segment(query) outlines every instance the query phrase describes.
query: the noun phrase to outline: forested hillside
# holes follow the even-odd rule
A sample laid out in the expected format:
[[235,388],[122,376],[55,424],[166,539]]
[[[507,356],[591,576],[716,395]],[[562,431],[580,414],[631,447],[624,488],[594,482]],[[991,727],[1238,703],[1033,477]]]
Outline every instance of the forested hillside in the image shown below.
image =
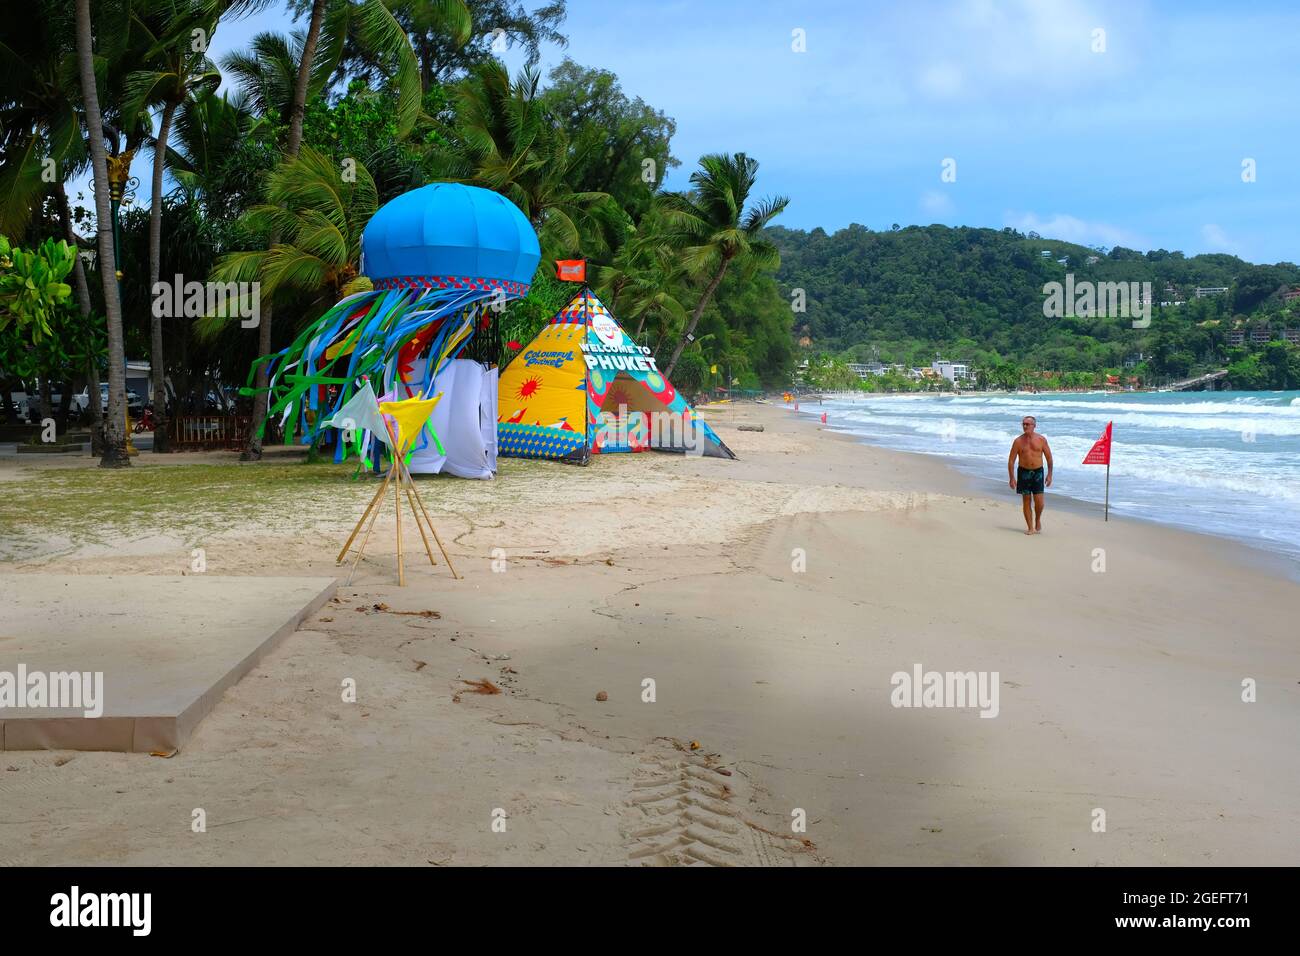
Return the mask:
[[[855,224],[831,234],[773,227],[768,231],[783,257],[777,278],[786,294],[797,300],[797,288],[806,292],[806,313],[795,316],[796,338],[812,355],[833,355],[848,360],[928,364],[936,352],[986,368],[1012,362],[1032,368],[1065,371],[1091,371],[1122,367],[1126,358],[1143,354],[1142,370],[1153,376],[1174,375],[1243,358],[1227,346],[1224,334],[1236,318],[1274,318],[1276,326],[1300,326],[1296,302],[1284,306],[1279,292],[1300,283],[1300,269],[1293,264],[1254,265],[1227,254],[1184,256],[1181,252],[1096,249],[1010,230],[916,226],[877,232]],[[1043,285],[1063,281],[1068,272],[1078,281],[1150,283],[1155,301],[1181,303],[1155,309],[1150,328],[1134,330],[1130,321],[1117,318],[1045,318]],[[1227,287],[1228,293],[1196,299],[1196,287]]]

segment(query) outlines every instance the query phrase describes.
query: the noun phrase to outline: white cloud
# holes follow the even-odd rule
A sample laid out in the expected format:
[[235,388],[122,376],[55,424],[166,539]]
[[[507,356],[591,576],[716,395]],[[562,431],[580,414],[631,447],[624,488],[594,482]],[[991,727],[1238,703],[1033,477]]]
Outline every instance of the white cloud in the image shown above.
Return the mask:
[[920,207],[926,213],[935,217],[946,218],[955,213],[955,205],[948,193],[938,190],[926,190],[920,198]]
[[1237,249],[1237,244],[1229,239],[1224,230],[1218,224],[1206,224],[1201,227],[1200,233],[1202,240],[1210,252],[1224,252],[1235,253]]
[[1066,214],[1055,214],[1049,218],[1043,218],[1032,212],[1021,214],[1007,212],[1003,218],[1004,224],[1024,232],[1035,232],[1044,238],[1058,239],[1083,245],[1121,246],[1143,250],[1153,247],[1147,239],[1122,227],[1102,222],[1085,220]]
[[[936,100],[981,98],[1009,94],[1020,98],[1078,93],[1095,99],[1109,81],[1131,74],[1140,64],[1149,30],[1144,5],[1105,0],[914,0],[895,15],[912,28],[897,30],[903,37],[895,49],[916,93]],[[1095,31],[1104,31],[1104,50],[1094,53]]]

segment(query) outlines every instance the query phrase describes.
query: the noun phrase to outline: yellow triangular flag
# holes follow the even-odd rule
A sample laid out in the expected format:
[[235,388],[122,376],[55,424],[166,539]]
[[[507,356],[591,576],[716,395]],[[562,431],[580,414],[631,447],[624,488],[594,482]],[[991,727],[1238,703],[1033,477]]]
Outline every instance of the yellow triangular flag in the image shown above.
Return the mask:
[[395,423],[397,447],[394,452],[399,455],[403,455],[427,421],[433,409],[442,397],[441,393],[431,399],[423,399],[416,397],[397,402],[381,402],[378,407],[381,414],[392,417]]

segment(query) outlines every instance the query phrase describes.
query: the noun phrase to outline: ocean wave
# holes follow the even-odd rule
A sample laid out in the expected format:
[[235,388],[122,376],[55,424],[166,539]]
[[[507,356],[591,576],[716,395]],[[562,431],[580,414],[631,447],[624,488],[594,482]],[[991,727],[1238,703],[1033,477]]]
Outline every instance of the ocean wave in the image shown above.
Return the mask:
[[[1031,395],[1016,399],[1000,397],[960,399],[929,398],[933,405],[950,411],[986,408],[1011,408],[1028,410],[1032,413],[1034,409],[1069,409],[1094,411],[1149,412],[1177,415],[1241,414],[1246,407],[1252,414],[1273,415],[1300,421],[1300,398],[1237,398],[1227,401],[1200,401],[1181,403],[1162,401],[1098,401],[1055,399]],[[867,399],[860,403],[844,401],[837,404],[887,408],[892,402],[925,400],[924,396],[891,396],[887,398]]]
[[[1217,432],[1287,437],[1300,435],[1300,415],[1276,416],[1257,414],[1263,407],[1251,407],[1247,415],[1245,406],[1237,406],[1231,414],[1168,414],[1169,409],[1150,407],[1100,415],[1086,406],[1075,406],[1048,411],[1041,409],[1026,409],[1029,414],[1037,414],[1040,432],[1049,433],[1054,422],[1088,423],[1100,431],[1107,421],[1113,421],[1117,429],[1128,427],[1166,431]],[[858,422],[916,422],[952,420],[961,423],[975,422],[993,417],[947,408],[938,408],[919,414],[908,413],[904,419],[899,417],[900,408],[889,408],[842,410],[836,408],[826,409],[828,416]],[[1018,421],[1008,415],[1005,433],[1009,438],[1019,434]]]
[[[1147,444],[1127,446],[1117,442],[1110,470],[1114,481],[1137,480],[1153,492],[1178,495],[1178,489],[1194,493],[1184,501],[1189,510],[1204,511],[1211,501],[1203,493],[1264,498],[1300,508],[1300,462],[1291,453],[1245,453],[1230,449]],[[954,433],[933,420],[923,423],[881,419],[878,424],[886,427],[869,432],[834,421],[837,430],[895,449],[966,460],[966,471],[1001,475],[1011,435],[961,426]],[[1073,436],[1062,436],[1051,439],[1058,478],[1057,490],[1065,493],[1093,491],[1099,494],[1105,469],[1082,465],[1082,459],[1095,440]],[[897,430],[888,426],[905,426]]]

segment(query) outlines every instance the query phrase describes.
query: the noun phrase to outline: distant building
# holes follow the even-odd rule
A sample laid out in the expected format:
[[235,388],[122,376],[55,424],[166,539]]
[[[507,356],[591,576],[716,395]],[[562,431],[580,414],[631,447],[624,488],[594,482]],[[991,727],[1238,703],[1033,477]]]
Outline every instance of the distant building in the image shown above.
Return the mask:
[[1069,266],[1069,258],[1067,255],[1066,257],[1062,257],[1056,260],[1058,264],[1065,266]]
[[1281,297],[1283,302],[1289,302],[1300,299],[1300,289],[1292,289],[1282,293]]
[[930,371],[937,373],[938,375],[955,383],[966,380],[972,377],[971,370],[967,364],[941,360],[936,360],[931,366]]
[[1140,351],[1139,352],[1131,354],[1125,358],[1123,364],[1124,368],[1132,368],[1139,364],[1145,360],[1144,352]]
[[1250,328],[1249,337],[1251,344],[1265,344],[1271,340],[1272,336],[1270,328],[1267,324]]
[[1086,263],[1088,265],[1096,265],[1099,261],[1099,257],[1095,255],[1087,256]]
[[877,361],[870,363],[848,363],[847,367],[856,374],[861,379],[866,379],[870,376],[879,376],[884,374],[885,370],[885,366]]
[[1227,287],[1196,287],[1195,292],[1196,298],[1203,298],[1211,296],[1216,296],[1225,294],[1229,291]]
[[1300,329],[1283,329],[1281,333],[1283,340],[1289,344],[1300,345]]
[[1052,257],[1051,250],[1042,250],[1040,254],[1042,258],[1049,259]]
[[1246,337],[1246,331],[1243,329],[1230,329],[1225,332],[1226,344],[1230,347],[1238,347],[1244,345]]

